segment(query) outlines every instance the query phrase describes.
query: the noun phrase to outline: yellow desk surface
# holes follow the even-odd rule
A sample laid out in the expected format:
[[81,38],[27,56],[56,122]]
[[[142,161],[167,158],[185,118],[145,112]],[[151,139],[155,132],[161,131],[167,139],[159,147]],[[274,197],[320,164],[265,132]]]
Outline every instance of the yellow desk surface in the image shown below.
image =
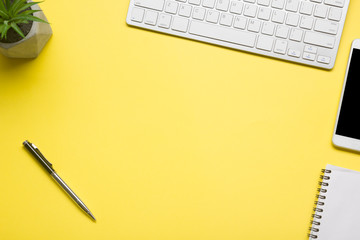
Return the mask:
[[[330,144],[351,43],[353,39],[360,37],[360,1],[351,1],[335,68],[331,71],[322,70],[129,27],[125,22],[129,1],[62,1],[48,0],[41,5],[52,25],[54,35],[38,58],[34,60],[13,60],[0,56],[0,239],[55,239],[193,240],[306,240],[320,170],[328,163],[360,171],[360,155],[336,149]],[[23,147],[22,142],[27,139],[35,143],[52,163],[59,174],[80,197],[95,215],[97,222],[92,222],[67,196]]]

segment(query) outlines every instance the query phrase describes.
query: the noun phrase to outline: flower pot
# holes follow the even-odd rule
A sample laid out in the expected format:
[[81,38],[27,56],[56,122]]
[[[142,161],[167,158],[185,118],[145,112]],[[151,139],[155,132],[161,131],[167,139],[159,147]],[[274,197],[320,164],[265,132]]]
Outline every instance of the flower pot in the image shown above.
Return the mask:
[[[49,24],[37,22],[33,22],[29,33],[24,38],[19,41],[12,43],[4,43],[0,42],[0,52],[4,55],[11,58],[36,58],[39,54],[50,38],[52,34],[52,30]],[[34,17],[35,16],[46,21],[48,20],[42,11],[34,13]],[[34,10],[41,10],[38,5],[33,5],[31,8]]]

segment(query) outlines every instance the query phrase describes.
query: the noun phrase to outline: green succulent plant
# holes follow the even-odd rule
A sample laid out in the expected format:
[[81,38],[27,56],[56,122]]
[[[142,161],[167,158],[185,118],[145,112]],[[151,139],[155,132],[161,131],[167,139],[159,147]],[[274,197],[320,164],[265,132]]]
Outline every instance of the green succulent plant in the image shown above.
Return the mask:
[[49,23],[37,17],[33,16],[33,14],[42,10],[27,10],[32,6],[37,4],[41,2],[28,2],[28,0],[0,0],[0,39],[6,39],[7,37],[8,30],[12,28],[23,38],[25,38],[24,34],[18,25],[24,23],[28,23],[32,21],[47,23]]

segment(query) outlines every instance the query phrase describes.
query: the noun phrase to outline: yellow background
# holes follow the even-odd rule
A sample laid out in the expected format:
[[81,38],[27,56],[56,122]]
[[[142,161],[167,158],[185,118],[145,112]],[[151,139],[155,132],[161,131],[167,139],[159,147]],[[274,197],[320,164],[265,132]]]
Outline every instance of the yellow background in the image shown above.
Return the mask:
[[[129,1],[62,1],[48,0],[41,5],[51,24],[55,34],[36,60],[13,60],[0,56],[0,239],[55,239],[194,240],[264,240],[306,240],[320,170],[328,163],[360,171],[360,156],[356,154],[336,149],[330,144],[351,43],[360,36],[360,1],[351,1],[335,68],[331,71],[322,70],[129,27],[125,22]],[[24,148],[21,143],[27,139],[35,143],[52,163],[59,174],[79,196],[96,216],[97,222],[93,222],[74,204]]]

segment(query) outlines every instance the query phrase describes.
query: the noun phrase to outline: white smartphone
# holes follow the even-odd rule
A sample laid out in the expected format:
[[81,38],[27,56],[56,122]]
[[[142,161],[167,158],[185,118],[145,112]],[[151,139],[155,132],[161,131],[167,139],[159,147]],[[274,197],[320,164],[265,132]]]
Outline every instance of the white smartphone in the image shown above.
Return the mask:
[[337,118],[332,141],[335,146],[360,152],[360,39],[354,40],[352,45],[348,63],[347,69],[343,86],[342,94],[337,115]]

